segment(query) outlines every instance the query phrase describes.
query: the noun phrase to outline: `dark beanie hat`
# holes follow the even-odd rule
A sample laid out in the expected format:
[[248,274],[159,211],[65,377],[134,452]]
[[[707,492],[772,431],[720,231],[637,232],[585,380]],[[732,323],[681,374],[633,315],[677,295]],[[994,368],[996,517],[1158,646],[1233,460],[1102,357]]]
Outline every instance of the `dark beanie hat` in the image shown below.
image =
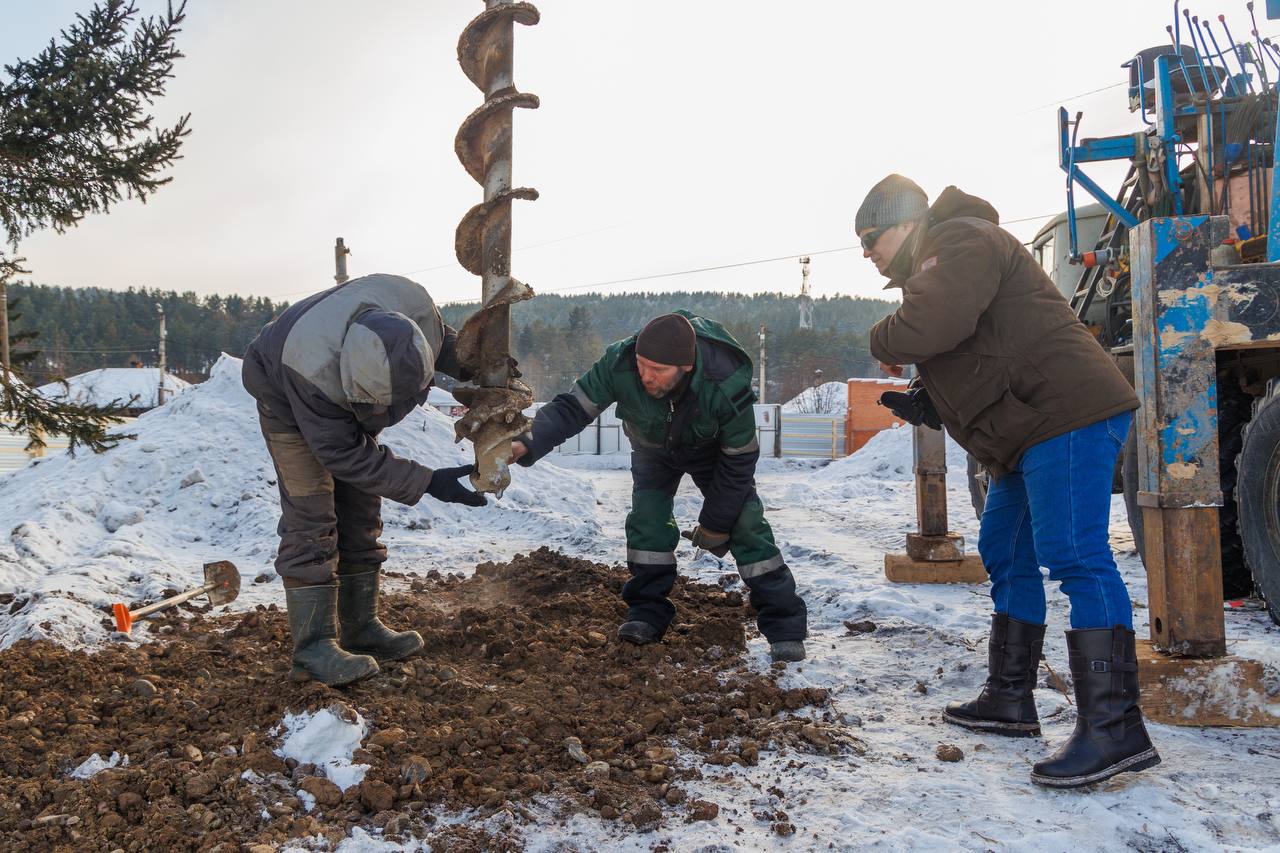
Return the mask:
[[696,344],[696,334],[689,320],[680,314],[670,313],[652,319],[639,333],[636,345],[636,354],[649,360],[665,365],[691,365],[695,364]]
[[924,216],[928,210],[928,198],[926,193],[910,179],[897,174],[889,174],[871,189],[857,212],[855,222],[855,232],[859,233],[868,228],[880,228],[901,224]]

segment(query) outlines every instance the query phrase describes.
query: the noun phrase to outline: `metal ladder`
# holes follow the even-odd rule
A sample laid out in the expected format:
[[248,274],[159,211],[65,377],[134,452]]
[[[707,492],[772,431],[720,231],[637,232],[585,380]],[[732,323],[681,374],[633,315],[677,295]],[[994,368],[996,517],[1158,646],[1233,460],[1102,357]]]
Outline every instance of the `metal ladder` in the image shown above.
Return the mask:
[[[1071,306],[1077,317],[1083,322],[1096,295],[1109,265],[1109,261],[1084,268],[1079,284],[1071,300]],[[1116,198],[1117,203],[1136,217],[1145,204],[1139,187],[1140,168],[1145,168],[1144,164],[1132,163]],[[1106,253],[1110,259],[1114,259],[1123,245],[1128,233],[1128,227],[1114,215],[1108,214],[1109,230],[1104,231],[1094,246],[1094,253]]]

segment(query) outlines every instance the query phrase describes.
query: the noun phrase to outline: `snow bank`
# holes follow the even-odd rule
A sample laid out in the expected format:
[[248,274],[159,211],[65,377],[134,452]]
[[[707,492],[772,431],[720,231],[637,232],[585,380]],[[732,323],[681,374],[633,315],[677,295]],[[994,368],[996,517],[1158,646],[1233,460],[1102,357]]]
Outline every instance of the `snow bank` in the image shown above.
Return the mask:
[[370,765],[352,763],[353,754],[368,733],[368,725],[360,715],[351,709],[335,706],[315,713],[287,714],[273,734],[283,737],[283,743],[274,753],[283,758],[293,758],[301,764],[313,764],[324,769],[326,777],[344,791],[362,781]]
[[[231,559],[242,573],[242,593],[232,609],[246,609],[282,598],[273,570],[279,503],[274,471],[261,436],[254,402],[240,384],[240,360],[224,355],[207,381],[144,415],[127,428],[136,437],[103,454],[54,455],[0,478],[0,593],[14,599],[0,610],[0,649],[24,638],[47,638],[71,647],[96,644],[109,636],[111,603],[159,599],[167,589],[181,590],[201,583],[204,562]],[[545,463],[531,469],[518,468],[504,499],[477,510],[424,497],[414,508],[385,501],[383,511],[392,570],[468,571],[483,558],[510,556],[511,550],[559,541],[578,532],[594,514],[597,499],[589,480]],[[453,443],[453,422],[434,409],[418,409],[380,439],[398,453],[435,468],[467,463],[471,445]],[[147,622],[139,622],[133,633],[145,635]]]
[[[42,385],[36,390],[43,396],[52,399],[107,406],[113,403],[125,404],[132,408],[155,408],[160,375],[160,368],[104,368],[86,372],[67,379],[65,384],[58,382]],[[191,388],[191,384],[171,374],[165,373],[166,401]]]
[[789,413],[845,414],[848,408],[848,389],[847,380],[827,382],[815,387],[807,388],[782,406],[782,413]]
[[[873,478],[879,480],[914,480],[912,436],[913,430],[909,425],[881,431],[855,453],[832,462],[814,475],[814,480],[821,482],[845,481],[860,478]],[[945,440],[946,448],[946,463],[949,472],[967,472],[967,453],[948,436]]]

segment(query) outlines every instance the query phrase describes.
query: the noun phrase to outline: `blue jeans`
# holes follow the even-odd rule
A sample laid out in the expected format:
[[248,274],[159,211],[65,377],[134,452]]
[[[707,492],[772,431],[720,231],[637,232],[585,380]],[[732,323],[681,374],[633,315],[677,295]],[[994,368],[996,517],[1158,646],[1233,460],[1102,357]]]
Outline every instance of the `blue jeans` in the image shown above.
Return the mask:
[[1125,412],[1029,447],[1016,469],[990,485],[980,527],[979,550],[991,580],[994,610],[1026,623],[1045,624],[1046,603],[1041,565],[1070,599],[1072,629],[1107,628],[1119,625],[1132,629],[1132,609],[1128,592],[1118,572],[1109,543],[1108,532],[1114,464],[1130,428],[1133,413]]

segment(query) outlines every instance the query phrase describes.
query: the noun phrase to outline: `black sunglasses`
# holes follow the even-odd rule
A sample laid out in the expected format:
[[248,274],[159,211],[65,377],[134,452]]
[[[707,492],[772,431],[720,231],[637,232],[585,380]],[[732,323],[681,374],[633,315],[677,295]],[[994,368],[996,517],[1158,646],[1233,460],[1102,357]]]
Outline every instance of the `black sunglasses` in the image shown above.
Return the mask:
[[870,252],[874,247],[876,243],[884,233],[896,226],[891,225],[873,230],[860,237],[862,248],[866,251]]

